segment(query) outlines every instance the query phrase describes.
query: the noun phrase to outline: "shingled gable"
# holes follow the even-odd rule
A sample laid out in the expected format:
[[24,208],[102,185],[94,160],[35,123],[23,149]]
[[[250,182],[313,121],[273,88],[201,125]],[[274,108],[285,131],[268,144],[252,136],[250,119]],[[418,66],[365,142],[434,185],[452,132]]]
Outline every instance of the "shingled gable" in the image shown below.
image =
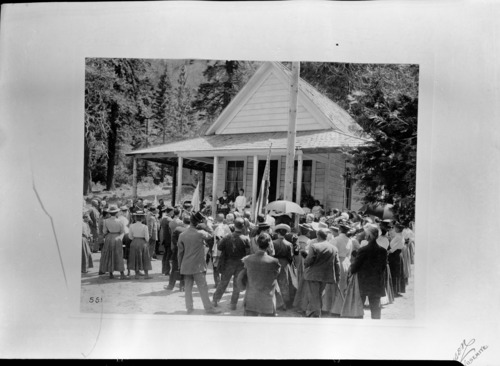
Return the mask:
[[[257,71],[231,102],[207,131],[205,135],[220,134],[237,134],[287,131],[289,118],[290,70],[280,63],[276,62],[265,62]],[[343,132],[352,135],[361,129],[349,114],[338,105],[323,95],[319,91],[302,79],[300,79],[299,88],[297,123],[296,131],[331,130]]]

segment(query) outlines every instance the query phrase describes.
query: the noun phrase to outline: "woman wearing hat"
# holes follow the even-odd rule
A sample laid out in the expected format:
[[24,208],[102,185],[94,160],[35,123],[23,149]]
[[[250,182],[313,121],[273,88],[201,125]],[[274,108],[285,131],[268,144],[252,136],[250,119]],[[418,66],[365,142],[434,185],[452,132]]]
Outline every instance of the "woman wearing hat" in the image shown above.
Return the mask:
[[406,283],[404,276],[403,259],[401,253],[404,247],[404,243],[402,233],[403,225],[396,223],[390,244],[388,252],[389,253],[388,258],[390,269],[393,285],[394,296],[397,297],[402,296],[401,293],[405,293]]
[[340,267],[340,275],[338,283],[327,284],[322,299],[322,310],[335,316],[340,316],[347,288],[347,278],[352,248],[352,240],[346,235],[351,229],[347,222],[340,221],[338,224],[338,234],[331,243],[337,248],[338,252]]
[[[251,245],[250,250],[251,254],[255,254],[256,253],[260,250],[258,246],[257,240],[258,236],[262,233],[270,234],[270,226],[268,223],[264,222],[260,222],[256,225],[256,229],[254,233],[252,233],[250,241],[251,241]],[[267,254],[273,256],[275,254],[273,242],[271,240],[271,242],[267,249]]]
[[81,273],[87,273],[89,268],[93,268],[92,253],[89,243],[91,239],[91,230],[88,224],[90,220],[90,216],[88,211],[84,211],[83,214],[82,242],[82,256]]
[[135,279],[138,279],[144,274],[140,271],[144,270],[145,274],[145,279],[151,279],[148,273],[152,268],[150,256],[149,235],[148,226],[144,224],[145,218],[145,213],[142,211],[136,211],[134,214],[135,223],[129,226],[129,236],[131,240],[130,249],[127,266],[129,270],[134,270],[135,274]]
[[[294,265],[293,248],[291,243],[285,239],[285,235],[291,231],[290,226],[284,224],[280,224],[275,227],[275,232],[279,237],[273,241],[274,250],[275,252],[274,257],[278,259],[281,266],[281,270],[278,277],[278,284],[283,304],[282,306],[285,310],[292,307],[295,294],[297,290],[297,276],[296,269]],[[278,295],[278,309],[280,306],[280,300]]]
[[124,272],[123,252],[122,241],[123,236],[125,233],[125,228],[123,222],[117,217],[117,213],[120,211],[116,205],[110,205],[107,211],[110,217],[104,220],[103,225],[104,244],[101,256],[100,265],[100,273],[104,273],[109,272],[110,274],[109,278],[114,279],[113,271],[119,271],[121,275],[119,279],[126,279]]

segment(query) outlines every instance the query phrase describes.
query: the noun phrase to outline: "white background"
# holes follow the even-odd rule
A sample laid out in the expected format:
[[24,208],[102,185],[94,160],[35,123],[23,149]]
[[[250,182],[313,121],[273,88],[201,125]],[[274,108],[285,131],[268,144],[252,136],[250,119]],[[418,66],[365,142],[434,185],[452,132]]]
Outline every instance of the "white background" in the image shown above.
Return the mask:
[[[463,340],[475,339],[475,347],[488,346],[473,365],[492,365],[498,362],[500,293],[499,288],[499,127],[500,3],[489,1],[382,1],[374,2],[325,2],[231,3],[182,2],[49,4],[3,5],[0,36],[0,219],[2,224],[0,300],[0,357],[102,358],[315,358],[452,359]],[[320,319],[259,319],[146,315],[96,317],[79,314],[80,246],[83,164],[84,57],[118,57],[404,63],[420,63],[419,137],[417,179],[416,320],[403,322],[391,321]],[[49,217],[45,214],[32,189],[33,180],[45,208],[53,218],[69,287],[65,282]]]

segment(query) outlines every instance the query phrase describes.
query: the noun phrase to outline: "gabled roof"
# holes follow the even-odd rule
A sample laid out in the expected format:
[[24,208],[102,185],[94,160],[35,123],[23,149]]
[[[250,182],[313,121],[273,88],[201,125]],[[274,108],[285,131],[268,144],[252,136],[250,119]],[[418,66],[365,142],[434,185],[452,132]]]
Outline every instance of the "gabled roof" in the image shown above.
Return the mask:
[[[277,62],[266,62],[261,66],[220,115],[216,121],[208,129],[205,135],[221,134],[257,132],[276,131],[286,131],[288,127],[288,105],[291,71],[282,64]],[[337,104],[323,95],[315,88],[304,80],[300,78],[299,85],[297,131],[330,129],[350,134],[355,134],[362,129],[349,114]],[[250,107],[259,108],[259,102],[272,107],[272,114],[263,113],[260,123],[253,123],[252,117],[245,119]],[[282,95],[278,97],[278,102],[274,103],[272,98],[276,96],[276,90]],[[268,92],[271,82],[275,95]],[[265,101],[266,95],[270,99]]]

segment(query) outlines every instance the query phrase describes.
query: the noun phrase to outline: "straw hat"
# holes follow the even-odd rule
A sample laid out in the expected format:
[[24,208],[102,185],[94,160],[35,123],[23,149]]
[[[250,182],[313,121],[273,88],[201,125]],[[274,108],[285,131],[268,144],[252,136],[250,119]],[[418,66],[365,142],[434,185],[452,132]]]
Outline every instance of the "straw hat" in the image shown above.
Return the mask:
[[288,232],[292,231],[291,230],[290,226],[289,226],[285,224],[280,224],[275,226],[274,231],[281,229],[283,229],[287,231]]
[[105,210],[109,213],[116,213],[120,211],[116,205],[113,204],[111,205]]

